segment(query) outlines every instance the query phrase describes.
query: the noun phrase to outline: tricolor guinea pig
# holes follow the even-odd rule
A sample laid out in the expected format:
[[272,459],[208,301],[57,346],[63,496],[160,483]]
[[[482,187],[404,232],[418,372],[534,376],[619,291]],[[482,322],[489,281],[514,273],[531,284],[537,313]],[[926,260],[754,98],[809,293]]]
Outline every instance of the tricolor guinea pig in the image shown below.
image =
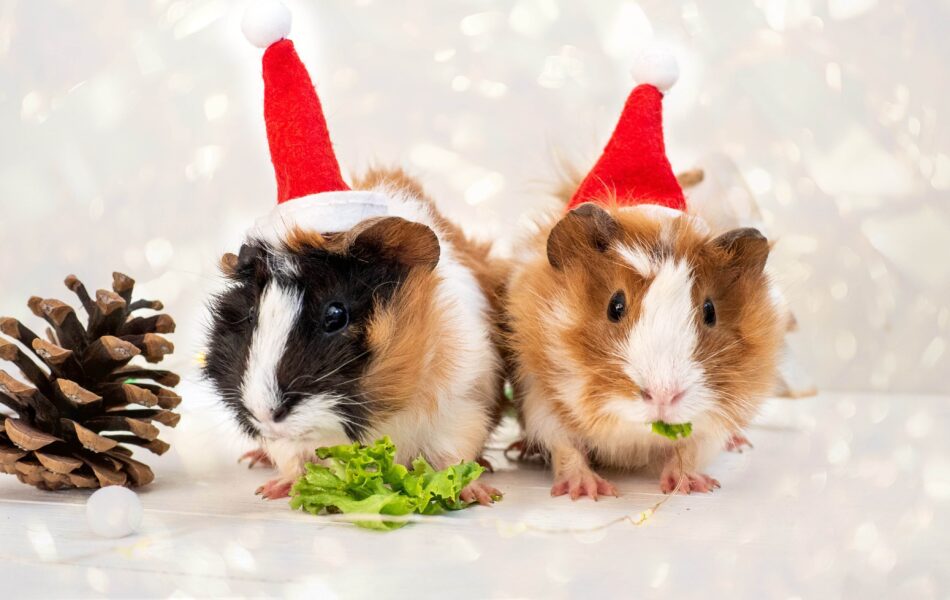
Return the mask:
[[[614,487],[594,471],[593,465],[625,469],[647,469],[659,474],[662,491],[710,491],[720,484],[702,472],[708,461],[730,441],[737,442],[772,385],[784,325],[764,269],[769,251],[768,241],[755,229],[737,229],[714,236],[700,217],[689,214],[682,191],[665,156],[660,119],[662,92],[675,80],[675,63],[654,54],[641,63],[639,84],[630,95],[619,123],[600,160],[570,196],[567,211],[539,230],[522,254],[512,276],[507,302],[511,347],[517,360],[519,409],[529,442],[548,455],[554,471],[553,495],[584,496],[617,495]],[[656,422],[692,424],[692,436],[673,441],[652,432],[650,424]]]
[[[459,228],[443,218],[418,184],[400,171],[372,171],[349,188],[340,175],[313,86],[284,30],[275,41],[244,21],[248,37],[267,47],[264,55],[265,113],[271,152],[278,179],[278,205],[250,230],[240,252],[222,260],[228,286],[210,302],[211,321],[205,372],[244,431],[261,443],[262,454],[278,467],[281,475],[258,490],[267,498],[284,497],[317,447],[390,436],[403,463],[423,454],[436,468],[479,457],[490,431],[498,419],[503,380],[499,352],[494,340],[499,309],[497,288],[504,280],[489,263],[487,247],[468,241]],[[478,481],[463,492],[463,499],[487,503],[498,490]]]

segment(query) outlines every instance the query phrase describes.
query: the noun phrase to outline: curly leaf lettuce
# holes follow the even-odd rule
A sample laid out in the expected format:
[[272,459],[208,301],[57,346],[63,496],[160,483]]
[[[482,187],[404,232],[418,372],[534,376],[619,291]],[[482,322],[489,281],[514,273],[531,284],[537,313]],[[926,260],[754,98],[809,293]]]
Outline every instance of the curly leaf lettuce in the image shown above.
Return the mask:
[[[324,464],[307,464],[305,473],[294,485],[291,492],[291,507],[315,514],[336,513],[374,515],[401,517],[411,514],[434,515],[450,510],[458,510],[470,505],[459,498],[462,489],[477,479],[485,470],[475,462],[465,462],[437,471],[422,457],[413,460],[411,469],[395,462],[396,447],[387,436],[370,445],[354,444],[320,448],[316,450],[317,457],[323,460]],[[404,526],[406,521],[380,519],[354,522],[359,526],[379,530],[391,530]]]

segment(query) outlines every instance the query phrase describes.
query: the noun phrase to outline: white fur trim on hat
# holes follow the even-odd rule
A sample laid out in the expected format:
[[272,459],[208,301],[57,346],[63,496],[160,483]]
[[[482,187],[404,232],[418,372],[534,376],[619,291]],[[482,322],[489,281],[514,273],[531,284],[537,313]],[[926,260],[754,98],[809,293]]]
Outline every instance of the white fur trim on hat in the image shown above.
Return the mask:
[[677,61],[672,52],[667,49],[656,47],[652,47],[641,53],[635,60],[631,69],[632,76],[637,84],[647,84],[652,85],[662,92],[668,91],[676,82],[679,76],[679,69]]
[[291,28],[291,12],[278,0],[254,0],[247,5],[241,24],[241,29],[247,39],[255,46],[262,48],[266,48],[278,41],[287,37]]
[[266,215],[257,219],[254,225],[248,232],[248,237],[274,244],[278,244],[283,241],[290,230],[297,228],[324,233],[347,231],[365,219],[389,215],[389,201],[386,195],[371,191],[335,191],[316,194],[286,201],[277,205]]
[[638,212],[657,222],[669,222],[681,217],[686,218],[689,223],[691,223],[698,233],[705,234],[710,234],[710,229],[706,221],[697,215],[689,214],[683,211],[660,205],[650,204],[637,204],[639,205],[622,206],[619,210],[626,212]]

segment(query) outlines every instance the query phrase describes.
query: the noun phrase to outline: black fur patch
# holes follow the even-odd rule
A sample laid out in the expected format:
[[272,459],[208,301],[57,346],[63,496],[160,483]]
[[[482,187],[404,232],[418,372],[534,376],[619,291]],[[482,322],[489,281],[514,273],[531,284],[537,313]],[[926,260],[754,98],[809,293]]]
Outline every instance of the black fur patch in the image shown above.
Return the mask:
[[[302,311],[289,337],[276,374],[283,405],[290,415],[298,405],[312,395],[333,394],[343,398],[335,410],[344,423],[347,435],[355,442],[367,428],[372,410],[372,399],[366,398],[361,388],[361,378],[371,359],[366,339],[366,326],[376,310],[390,300],[407,275],[406,268],[383,260],[368,261],[315,248],[292,254],[296,275],[272,268],[273,256],[282,254],[259,245],[249,245],[242,251],[240,263],[229,288],[210,301],[211,323],[204,374],[213,384],[243,429],[251,436],[259,435],[250,414],[240,396],[240,387],[247,365],[252,337],[256,324],[252,315],[267,284],[299,290],[303,299]],[[337,333],[327,333],[322,329],[326,307],[332,303],[342,303],[349,312],[349,324]]]

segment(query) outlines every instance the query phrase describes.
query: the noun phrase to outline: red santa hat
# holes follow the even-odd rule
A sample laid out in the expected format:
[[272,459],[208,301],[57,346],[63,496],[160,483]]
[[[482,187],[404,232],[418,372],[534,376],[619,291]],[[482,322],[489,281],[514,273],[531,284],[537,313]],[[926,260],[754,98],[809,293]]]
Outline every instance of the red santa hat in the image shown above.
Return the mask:
[[364,219],[387,214],[387,198],[378,192],[352,191],[343,179],[330,137],[320,101],[307,71],[296,52],[292,41],[286,38],[290,31],[291,17],[289,10],[278,0],[255,0],[246,9],[241,26],[246,37],[255,46],[263,48],[264,115],[270,152],[277,182],[277,205],[268,215],[257,220],[250,235],[270,241],[278,241],[290,228],[299,227],[325,232],[345,231]]
[[679,71],[677,63],[671,53],[656,48],[640,55],[633,65],[632,74],[638,84],[629,95],[617,125],[600,158],[581,183],[568,206],[568,211],[585,202],[602,202],[612,195],[620,206],[657,205],[680,211],[686,211],[685,199],[666,155],[662,124],[662,96],[678,79]]

